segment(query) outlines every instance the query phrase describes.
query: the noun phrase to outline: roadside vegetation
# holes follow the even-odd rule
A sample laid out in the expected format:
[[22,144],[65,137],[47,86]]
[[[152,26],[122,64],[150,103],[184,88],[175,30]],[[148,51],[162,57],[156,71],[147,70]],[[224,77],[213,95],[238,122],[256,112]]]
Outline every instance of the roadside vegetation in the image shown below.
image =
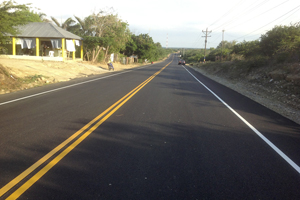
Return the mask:
[[299,63],[300,59],[300,23],[296,23],[288,26],[276,26],[262,35],[259,40],[251,41],[245,41],[238,43],[235,40],[230,42],[226,41],[220,43],[217,48],[211,48],[207,56],[205,65],[201,64],[204,58],[203,49],[193,50],[186,50],[183,58],[190,64],[209,70],[214,69],[219,72],[227,73],[228,77],[235,78],[242,78],[247,76],[252,73],[258,73],[257,77],[281,81],[288,81],[295,85],[300,85],[300,67]]
[[21,78],[11,74],[10,73],[7,69],[0,64],[0,89],[3,91],[12,91],[27,88],[40,86],[48,83],[47,80],[48,77],[42,75],[38,75],[26,76],[23,78]]
[[238,43],[235,41],[223,41],[223,47],[221,42],[217,48],[212,48],[207,51],[205,64],[203,63],[204,57],[204,49],[187,49],[180,52],[187,64],[193,65],[192,67],[211,78],[257,101],[283,115],[295,121],[300,122],[300,30],[300,23],[296,23],[288,26],[276,26],[262,35],[259,40],[251,41],[245,41]]
[[[213,48],[209,49],[206,57],[206,61],[218,62],[223,61],[244,61],[245,65],[247,63],[252,67],[257,67],[272,63],[286,63],[299,62],[300,56],[300,21],[299,23],[288,25],[290,26],[275,26],[273,29],[262,35],[259,40],[251,41],[245,41],[238,43],[235,41],[225,41],[220,43],[217,48]],[[199,63],[204,60],[204,49],[198,49],[196,50],[185,50],[184,57],[185,60],[191,63]]]
[[[174,51],[171,49],[163,49],[160,43],[155,43],[152,38],[147,34],[136,35],[130,32],[128,23],[119,18],[112,8],[107,10],[93,11],[90,15],[83,18],[80,18],[75,15],[69,18],[63,23],[59,23],[58,20],[53,17],[49,21],[44,13],[36,13],[32,11],[31,4],[18,4],[13,1],[5,1],[0,4],[0,52],[8,51],[1,44],[6,44],[11,42],[7,34],[15,35],[19,30],[15,27],[31,22],[53,22],[58,26],[83,38],[84,40],[84,60],[94,62],[108,62],[111,54],[115,54],[115,59],[120,60],[124,57],[134,56],[138,62],[143,62],[146,58],[148,62],[161,60]],[[79,55],[80,53],[79,49],[75,52]]]

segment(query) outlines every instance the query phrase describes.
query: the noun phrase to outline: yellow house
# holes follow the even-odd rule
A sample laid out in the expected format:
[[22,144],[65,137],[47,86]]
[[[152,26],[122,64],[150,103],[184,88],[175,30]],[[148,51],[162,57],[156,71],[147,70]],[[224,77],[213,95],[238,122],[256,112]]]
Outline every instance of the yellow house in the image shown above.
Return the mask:
[[[74,34],[54,25],[55,24],[44,22],[33,22],[19,27],[19,34],[12,36],[12,54],[12,58],[26,59],[39,60],[52,60],[56,61],[75,60],[83,60],[83,42],[82,38]],[[77,59],[75,52],[77,47],[81,54],[77,53]]]

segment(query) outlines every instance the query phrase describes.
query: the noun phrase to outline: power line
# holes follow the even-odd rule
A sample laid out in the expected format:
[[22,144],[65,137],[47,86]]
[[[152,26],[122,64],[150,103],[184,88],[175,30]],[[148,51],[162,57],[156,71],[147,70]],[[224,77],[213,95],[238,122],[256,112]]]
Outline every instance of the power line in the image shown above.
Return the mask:
[[213,43],[221,38],[219,37],[221,36],[218,37],[214,40],[210,43]]
[[217,20],[210,25],[211,26],[218,22],[218,21],[229,14],[236,6],[240,4],[243,0],[240,1],[234,6],[226,13]]
[[299,4],[297,7],[291,10],[283,15],[279,17],[267,24],[263,26],[258,29],[256,29],[256,30],[249,33],[245,35],[238,38],[236,39],[239,39],[248,35],[250,35],[250,34],[255,32],[261,29],[270,24],[279,19],[293,11],[299,8],[300,6]]
[[195,40],[193,41],[195,42],[191,42],[191,43],[194,47],[199,46],[197,45],[200,40],[201,36],[200,38],[201,35],[199,34]]
[[231,22],[236,20],[237,19],[241,19],[240,15],[242,14],[245,15],[245,13],[248,13],[254,10],[255,10],[261,6],[269,1],[270,0],[266,0],[257,5],[252,8],[247,9],[244,11],[243,11],[231,18],[231,20],[224,23],[216,28],[217,29],[221,27],[226,25],[227,24],[231,23]]
[[[284,19],[280,22],[278,23],[281,23],[287,19],[291,16],[293,15],[300,10],[300,8],[295,11],[290,15]],[[298,21],[297,20],[297,22],[298,22]]]
[[[245,23],[266,13],[284,4],[288,2],[289,0],[286,1],[268,10],[267,11],[260,14],[242,23],[235,26],[229,28],[231,29],[235,27]],[[236,39],[234,40],[236,40],[251,34],[252,33],[266,26],[282,17],[289,13],[293,11],[294,9],[293,10],[292,10],[278,18],[264,26],[254,31],[243,36]],[[298,10],[296,6],[295,10],[296,8],[297,10],[292,13],[292,14],[287,17],[287,18],[289,17],[298,11],[300,9],[299,7]],[[257,36],[252,35],[254,36],[250,36],[252,37],[256,37],[261,34],[254,34]],[[231,37],[235,37],[233,36],[231,36]],[[228,33],[227,35],[229,35],[230,36]]]
[[230,37],[234,38],[237,37],[230,34],[227,33],[226,35]]
[[[247,36],[250,37],[249,35],[263,28],[280,19],[284,17],[285,17],[282,21],[286,20],[288,18],[293,15],[300,10],[300,5],[299,5],[296,7],[284,14],[261,27],[251,32],[240,37],[232,36],[234,35],[229,35],[229,36],[237,38],[234,40],[237,40]],[[253,20],[258,17],[263,15],[280,6],[287,3],[290,0],[287,0],[275,6],[270,9],[255,16],[243,22],[244,23]],[[267,2],[268,1],[265,1],[261,3],[256,5],[249,9],[247,9],[248,11],[256,9]],[[220,39],[220,36],[211,42],[210,40],[209,44],[206,37],[205,46],[205,50],[207,45],[207,44],[211,45],[213,43],[217,40]],[[196,39],[194,44],[197,45],[200,40],[200,35],[198,35]],[[242,24],[240,22],[240,24],[233,26],[229,27],[230,29],[238,26]],[[210,37],[218,36],[215,34],[216,32],[214,29],[214,35],[213,33]],[[254,37],[254,35],[260,36],[258,35],[262,34],[261,33],[257,34],[251,35],[251,37]],[[213,23],[212,24],[212,25],[217,23],[217,22],[221,20],[219,19]],[[240,2],[234,6],[231,10],[235,7],[240,4]],[[228,15],[228,12],[223,15],[224,16]],[[228,24],[229,22],[225,23],[223,24]],[[201,31],[204,33],[205,33],[205,31]],[[253,4],[250,6],[254,5],[256,4]],[[242,16],[238,17],[241,18]],[[232,21],[233,20],[229,21],[232,22]]]
[[198,42],[201,38],[201,34],[200,33],[195,41]]
[[[234,6],[226,13],[220,18],[210,25],[211,26],[217,22],[223,17],[224,17],[230,13],[231,11],[232,10],[239,5],[242,1],[239,2]],[[195,42],[196,44],[199,40],[200,34],[195,41],[197,42]],[[270,0],[266,0],[268,1]]]
[[232,27],[229,27],[229,29],[234,28],[242,24],[246,24],[245,23],[254,19],[272,10],[282,5],[283,4],[284,4],[290,0],[288,0],[284,2],[268,10],[267,11],[260,14],[252,18],[237,25]]

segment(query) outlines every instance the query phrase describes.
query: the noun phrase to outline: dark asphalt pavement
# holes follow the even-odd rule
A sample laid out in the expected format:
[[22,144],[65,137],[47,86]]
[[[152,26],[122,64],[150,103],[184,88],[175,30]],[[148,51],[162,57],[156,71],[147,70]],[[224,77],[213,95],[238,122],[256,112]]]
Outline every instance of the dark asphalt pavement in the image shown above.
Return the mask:
[[[239,94],[209,79],[189,68],[177,64],[177,58],[172,55],[167,61],[119,74],[115,72],[29,90],[0,96],[0,200],[15,194],[18,188],[28,185],[28,180],[34,179],[40,173],[45,172],[40,178],[21,193],[19,199],[138,199],[300,199],[300,173],[297,169],[300,164],[300,125],[293,122]],[[61,148],[25,177],[19,180],[6,191],[7,184],[59,145],[91,121],[99,116],[88,128],[79,133],[75,140]],[[294,164],[294,168],[276,152],[238,117],[200,83],[195,78],[204,84],[288,157]],[[2,105],[1,103],[38,93],[88,81],[92,81],[18,101]],[[105,114],[104,111],[131,91],[137,92],[116,106]],[[165,66],[168,66],[138,89],[134,89]],[[70,143],[86,135],[88,136],[73,147]],[[53,161],[57,161],[47,172],[45,168]],[[59,154],[70,149],[66,155],[59,159]]]

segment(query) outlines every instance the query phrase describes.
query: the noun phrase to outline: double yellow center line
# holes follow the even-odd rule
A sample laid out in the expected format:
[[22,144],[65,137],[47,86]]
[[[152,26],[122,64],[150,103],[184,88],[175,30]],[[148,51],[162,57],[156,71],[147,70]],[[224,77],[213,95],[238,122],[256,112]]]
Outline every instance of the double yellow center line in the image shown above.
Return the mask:
[[[15,186],[40,166],[50,159],[54,155],[64,148],[64,150],[56,156],[46,165],[16,190],[6,199],[8,200],[13,199],[17,199],[21,195],[36,182],[44,175],[71,151],[87,137],[105,121],[123,105],[133,96],[147,84],[166,68],[172,61],[165,66],[150,77],[123,97],[103,112],[71,136],[51,151],[19,175],[3,187],[0,190],[0,198],[13,187]],[[77,139],[76,138],[81,134],[83,134]],[[75,139],[76,139],[73,143],[70,143]],[[81,133],[85,132],[84,134]]]

